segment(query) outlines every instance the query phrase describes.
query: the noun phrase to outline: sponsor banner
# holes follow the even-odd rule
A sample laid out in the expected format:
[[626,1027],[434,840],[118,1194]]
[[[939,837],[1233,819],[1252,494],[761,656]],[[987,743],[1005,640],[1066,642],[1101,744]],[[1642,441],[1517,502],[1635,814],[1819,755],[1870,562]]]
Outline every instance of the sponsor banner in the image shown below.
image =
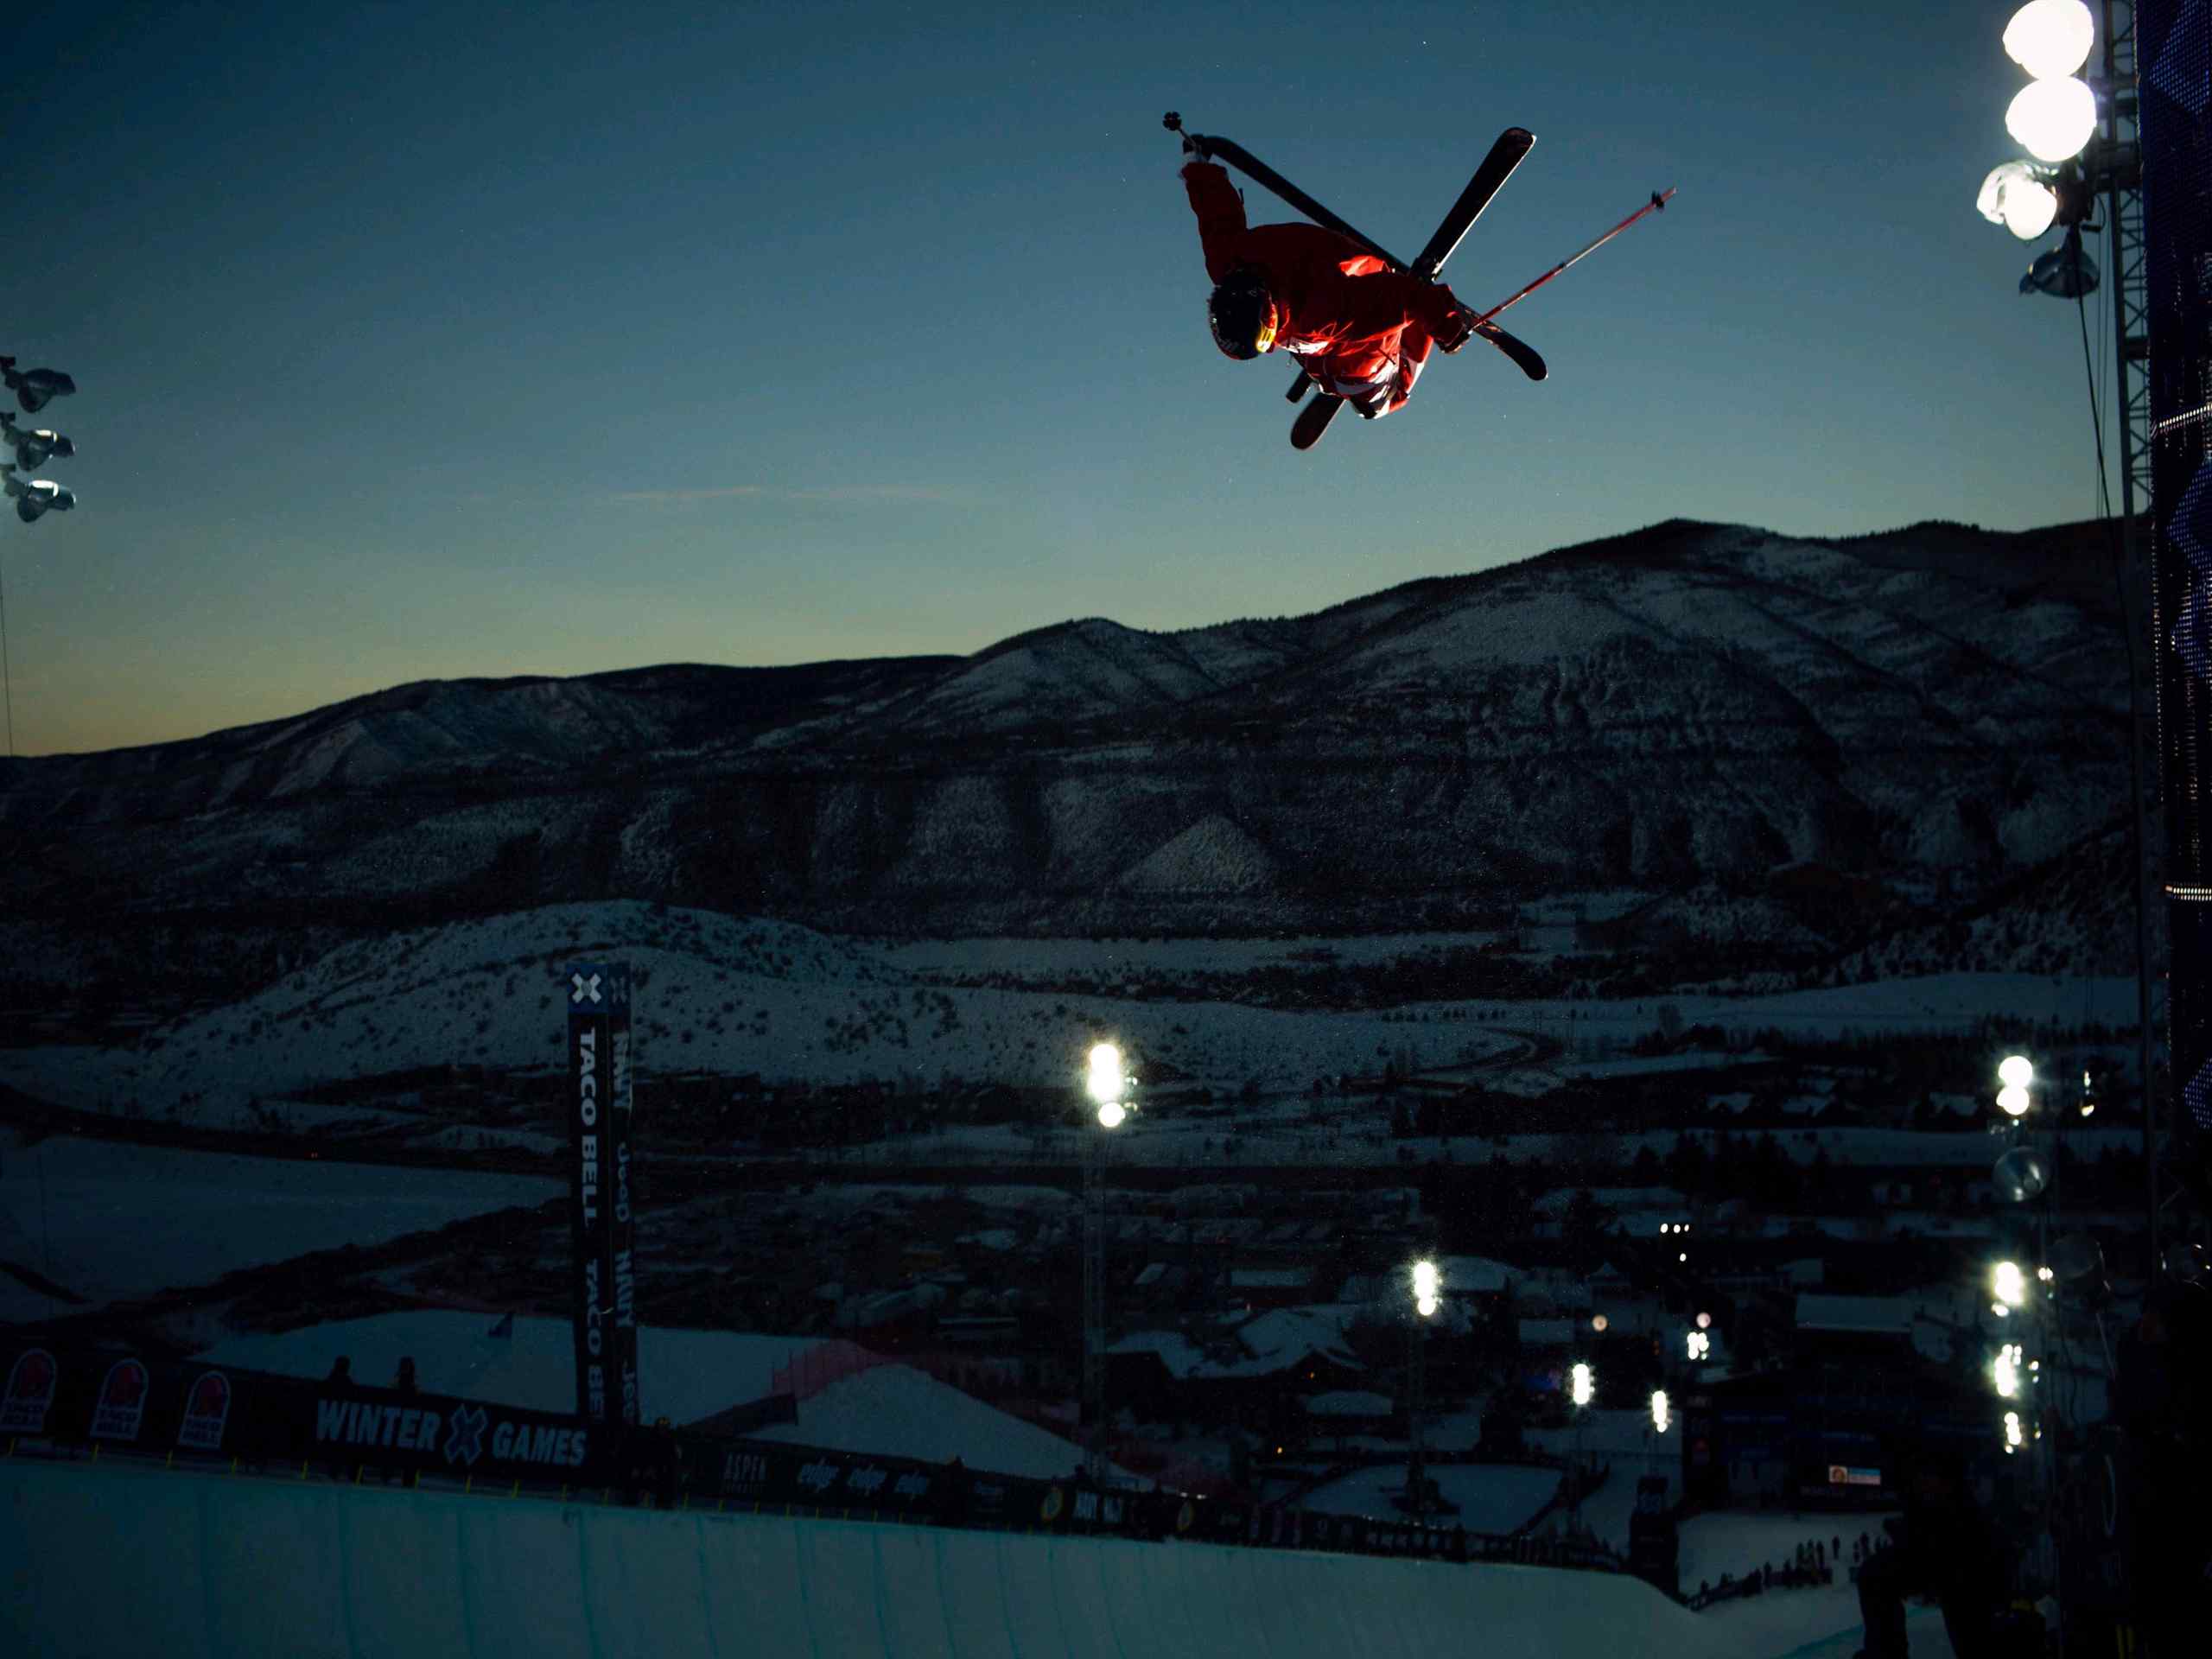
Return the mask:
[[146,1364],[134,1357],[115,1361],[105,1371],[88,1431],[93,1439],[128,1443],[137,1441],[144,1419],[150,1382]]
[[573,1270],[572,1293],[578,1414],[604,1430],[639,1424],[632,1124],[634,1114],[630,1028],[631,978],[626,963],[585,963],[570,967],[563,976],[568,995],[568,1112],[570,1124]]
[[16,1355],[8,1373],[4,1393],[0,1393],[0,1433],[40,1436],[48,1432],[48,1418],[56,1395],[60,1370],[54,1354],[45,1349],[31,1349]]
[[959,1502],[964,1471],[909,1459],[876,1458],[754,1443],[720,1446],[693,1440],[690,1446],[710,1447],[712,1457],[684,1456],[686,1470],[707,1470],[719,1497],[769,1505],[861,1510],[946,1512]]
[[531,1478],[588,1484],[606,1471],[592,1460],[596,1430],[571,1418],[440,1396],[403,1395],[392,1391],[315,1389],[302,1457],[416,1469],[456,1478]]
[[212,1452],[221,1450],[233,1392],[230,1380],[219,1370],[201,1372],[190,1385],[175,1444],[181,1449]]

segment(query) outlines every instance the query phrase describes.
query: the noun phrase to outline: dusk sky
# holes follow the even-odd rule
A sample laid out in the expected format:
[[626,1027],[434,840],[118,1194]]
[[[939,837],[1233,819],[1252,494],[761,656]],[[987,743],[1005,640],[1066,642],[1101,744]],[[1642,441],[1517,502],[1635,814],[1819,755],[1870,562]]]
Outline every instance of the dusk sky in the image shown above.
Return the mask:
[[[50,11],[10,46],[10,254],[0,280],[0,350],[73,373],[81,391],[39,416],[79,447],[41,471],[79,491],[78,512],[0,526],[16,750],[29,755],[186,738],[420,678],[579,673],[671,661],[747,664],[976,650],[1020,630],[1090,614],[1152,630],[1306,612],[1418,576],[1474,570],[1678,515],[1834,536],[1945,517],[2007,530],[2091,517],[2098,508],[2081,341],[2072,306],[2014,291],[2031,251],[1973,211],[1983,173],[2016,154],[2002,116],[2022,77],[1998,45],[2010,3],[1384,5],[910,6],[86,5]],[[1161,112],[1242,143],[1390,248],[1414,251],[1503,126],[1528,125],[1539,143],[1445,273],[1471,303],[1499,300],[1668,185],[1680,196],[1504,319],[1550,359],[1541,386],[1480,346],[1433,363],[1406,410],[1293,452],[1287,358],[1231,364],[1210,343],[1198,243]],[[1248,184],[1255,222],[1296,215]]]

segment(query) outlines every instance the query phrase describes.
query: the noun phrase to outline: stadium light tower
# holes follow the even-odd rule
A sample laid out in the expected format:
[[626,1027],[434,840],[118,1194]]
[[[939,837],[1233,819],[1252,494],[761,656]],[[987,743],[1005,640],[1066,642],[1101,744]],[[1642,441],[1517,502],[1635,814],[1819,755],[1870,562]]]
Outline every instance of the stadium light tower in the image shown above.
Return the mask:
[[1426,1515],[1427,1508],[1425,1458],[1425,1347],[1427,1325],[1440,1306],[1440,1271],[1434,1262],[1424,1258],[1413,1263],[1408,1273],[1414,1311],[1411,1334],[1408,1397],[1409,1454],[1406,1487],[1407,1500],[1415,1516]]
[[1102,1041],[1090,1049],[1084,1089],[1094,1107],[1094,1122],[1082,1131],[1084,1210],[1083,1294],[1084,1298],[1083,1400],[1085,1471],[1095,1483],[1103,1484],[1107,1464],[1105,1451],[1105,1161],[1109,1135],[1126,1122],[1128,1114],[1127,1097],[1130,1084],[1119,1046]]
[[1580,1500],[1583,1487],[1584,1432],[1587,1408],[1594,1397],[1594,1372],[1587,1363],[1577,1363],[1570,1369],[1571,1396],[1574,1408],[1575,1447],[1573,1500],[1570,1525],[1573,1534],[1579,1535],[1581,1530]]

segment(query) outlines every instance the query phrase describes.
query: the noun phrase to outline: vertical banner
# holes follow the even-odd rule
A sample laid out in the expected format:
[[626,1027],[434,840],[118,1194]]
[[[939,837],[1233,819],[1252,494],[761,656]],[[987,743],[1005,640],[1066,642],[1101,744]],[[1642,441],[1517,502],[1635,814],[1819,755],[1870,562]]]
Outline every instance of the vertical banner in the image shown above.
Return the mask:
[[2171,1128],[2184,1159],[2202,1172],[2212,1141],[2212,21],[2195,0],[2150,0],[2136,9],[2149,356],[2148,389],[2152,426],[2152,594],[2159,746],[2164,789],[2167,909],[2171,945],[2169,1007],[2171,1071],[2180,1108]]
[[630,977],[626,964],[580,963],[568,971],[568,1106],[571,1138],[574,1337],[578,1414],[590,1424],[612,1430],[637,1425],[639,1414],[633,1234]]

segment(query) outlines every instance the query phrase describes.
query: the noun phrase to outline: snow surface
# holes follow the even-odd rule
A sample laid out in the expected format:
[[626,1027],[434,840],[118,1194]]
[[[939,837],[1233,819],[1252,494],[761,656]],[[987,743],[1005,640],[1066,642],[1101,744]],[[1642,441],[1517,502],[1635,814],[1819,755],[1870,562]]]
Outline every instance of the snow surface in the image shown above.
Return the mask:
[[[1621,1048],[1656,1027],[1661,999],[1514,1001],[1481,998],[1361,1011],[1270,1009],[1220,1001],[1139,1001],[1111,995],[932,983],[966,945],[877,949],[788,925],[629,900],[552,906],[420,930],[345,948],[222,1006],[147,1033],[140,1049],[50,1046],[0,1052],[0,1081],[79,1109],[165,1116],[221,1128],[248,1122],[257,1105],[283,1112],[305,1128],[335,1115],[288,1101],[294,1092],[331,1080],[453,1064],[530,1071],[559,1064],[564,1032],[562,970],[577,959],[620,957],[637,975],[634,1062],[642,1071],[756,1073],[772,1082],[958,1077],[1036,1084],[1068,1084],[1095,1033],[1113,1033],[1143,1061],[1156,1058],[1213,1084],[1298,1090],[1338,1072],[1365,1076],[1404,1051],[1418,1067],[1486,1068],[1493,1085],[1530,1093],[1557,1085],[1557,1070],[1504,1065],[1535,1031],[1566,1043],[1576,1065],[1612,1065]],[[1685,1022],[1713,1024],[1742,1037],[1770,1026],[1809,1034],[1968,1028],[1992,1014],[2126,1024],[2133,1019],[2133,980],[1955,974],[1755,996],[1668,996]],[[1396,1147],[1278,1128],[1265,1155],[1290,1161],[1395,1159]],[[1097,971],[1105,946],[1035,942],[1020,950],[1020,971],[1051,980]],[[961,1142],[932,1136],[928,1151],[1001,1158],[1017,1148],[1004,1136]],[[1152,1161],[1205,1160],[1197,1135],[1138,1154]],[[1296,941],[1230,941],[1218,950],[1280,959]],[[1326,948],[1363,957],[1377,942],[1341,941]]]
[[[505,1208],[538,1205],[566,1193],[566,1183],[553,1179],[214,1154],[60,1136],[27,1147],[10,1132],[0,1158],[0,1261],[16,1261],[93,1305],[207,1283],[226,1273],[286,1256],[352,1245],[366,1246]],[[25,1291],[0,1304],[0,1317],[38,1319],[73,1306]]]
[[[1440,1516],[1436,1523],[1447,1527],[1457,1524],[1473,1531],[1501,1535],[1512,1533],[1528,1523],[1556,1495],[1561,1471],[1533,1465],[1439,1465],[1427,1469],[1445,1498],[1459,1506],[1459,1514]],[[1316,1489],[1300,1502],[1303,1508],[1321,1513],[1403,1519],[1403,1513],[1394,1506],[1391,1495],[1404,1489],[1406,1465],[1395,1463],[1370,1466]]]
[[1151,1543],[761,1516],[663,1512],[432,1489],[381,1489],[103,1465],[36,1463],[21,1457],[0,1464],[0,1557],[16,1565],[0,1603],[0,1650],[64,1656],[158,1653],[167,1659],[293,1659],[307,1654],[546,1659],[652,1653],[658,1659],[737,1659],[737,1656],[1058,1656],[1067,1659],[1185,1659],[1248,1653],[1275,1659],[1385,1659],[1464,1651],[1474,1633],[1483,1651],[1581,1659],[1764,1659],[1788,1644],[1752,1645],[1630,1577],[1516,1566],[1469,1566],[1179,1542]]
[[842,1379],[800,1403],[796,1425],[777,1425],[754,1432],[753,1437],[836,1450],[946,1462],[957,1456],[969,1468],[1030,1478],[1052,1479],[1070,1477],[1084,1460],[1081,1448],[1074,1443],[995,1408],[908,1366],[881,1365]]

